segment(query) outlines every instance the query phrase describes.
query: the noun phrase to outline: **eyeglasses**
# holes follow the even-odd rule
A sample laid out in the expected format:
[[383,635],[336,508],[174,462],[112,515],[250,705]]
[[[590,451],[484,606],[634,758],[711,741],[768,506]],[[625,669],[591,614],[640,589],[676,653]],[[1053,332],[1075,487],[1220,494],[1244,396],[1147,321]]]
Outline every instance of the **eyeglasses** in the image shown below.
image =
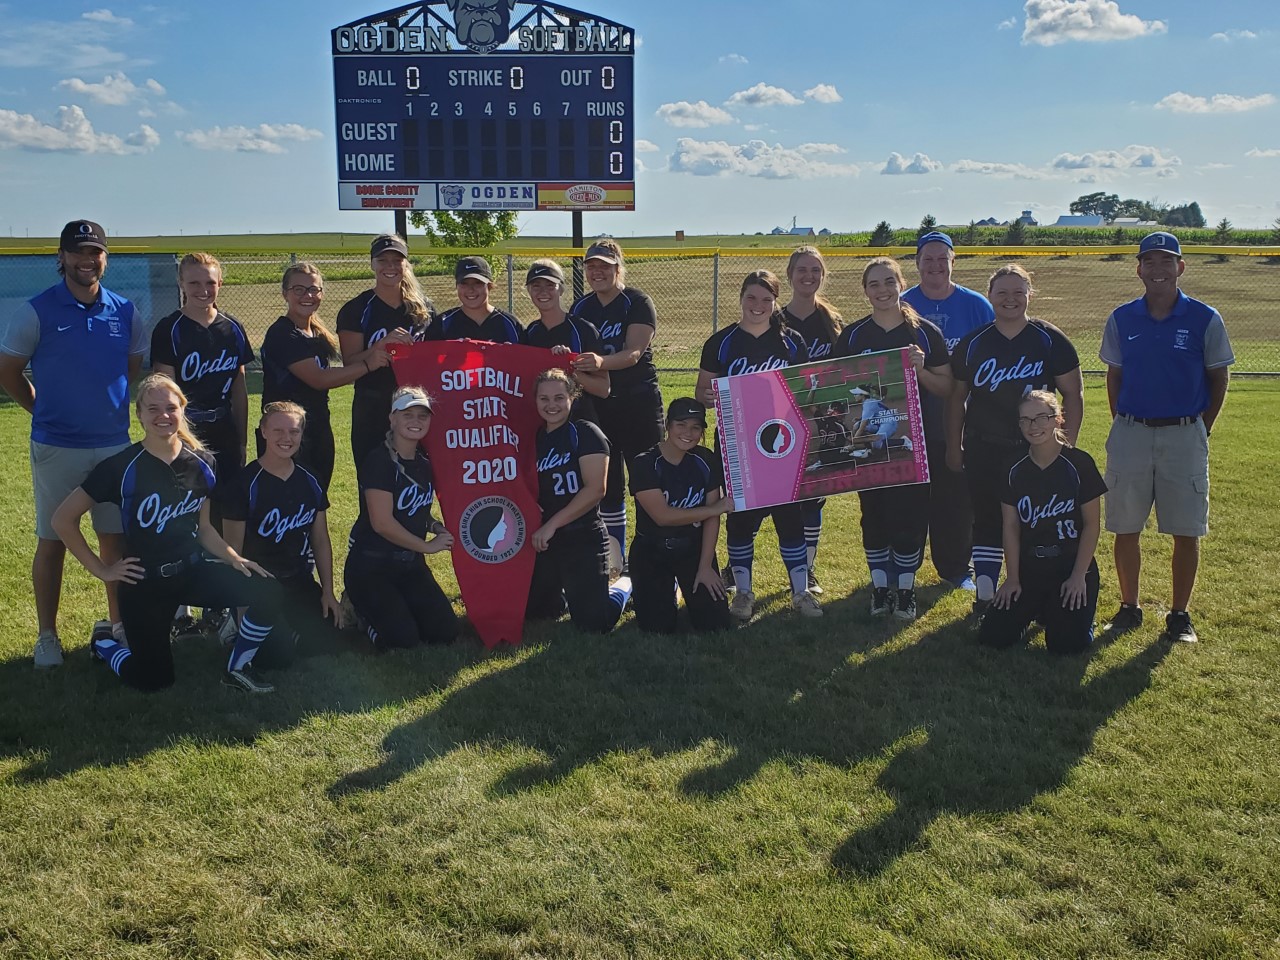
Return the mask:
[[288,288],[290,293],[300,297],[306,295],[317,296],[323,293],[323,287],[313,285],[309,286],[293,285]]
[[1019,417],[1018,422],[1020,426],[1025,428],[1034,427],[1043,427],[1047,425],[1056,418],[1055,414],[1046,413],[1031,417]]

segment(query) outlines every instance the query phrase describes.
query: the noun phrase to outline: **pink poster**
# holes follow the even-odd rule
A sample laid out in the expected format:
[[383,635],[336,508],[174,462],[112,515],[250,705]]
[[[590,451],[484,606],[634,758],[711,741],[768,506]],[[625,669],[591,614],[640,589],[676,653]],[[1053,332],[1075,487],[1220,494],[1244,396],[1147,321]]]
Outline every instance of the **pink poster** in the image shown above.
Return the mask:
[[878,487],[929,482],[918,381],[906,348],[821,361],[775,370],[715,379],[719,437],[729,494],[739,511]]

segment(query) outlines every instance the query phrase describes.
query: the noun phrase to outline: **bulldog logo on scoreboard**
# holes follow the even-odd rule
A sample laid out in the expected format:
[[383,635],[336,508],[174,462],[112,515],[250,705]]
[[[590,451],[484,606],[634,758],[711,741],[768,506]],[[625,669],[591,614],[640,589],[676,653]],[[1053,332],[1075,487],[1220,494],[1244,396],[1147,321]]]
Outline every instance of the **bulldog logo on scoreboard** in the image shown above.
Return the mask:
[[762,424],[756,434],[756,446],[759,452],[772,459],[780,459],[786,457],[795,448],[797,436],[794,429],[786,420],[772,419]]
[[490,564],[502,563],[514,556],[524,544],[526,531],[523,516],[515,504],[509,499],[499,496],[489,496],[474,501],[463,511],[459,525],[461,543],[466,553],[475,560]]
[[455,17],[455,35],[461,43],[473,52],[483,54],[491,52],[510,38],[510,16],[517,0],[448,0],[448,7]]
[[442,204],[448,208],[456,208],[461,206],[464,200],[465,190],[463,186],[456,184],[442,184],[439,188],[440,199]]

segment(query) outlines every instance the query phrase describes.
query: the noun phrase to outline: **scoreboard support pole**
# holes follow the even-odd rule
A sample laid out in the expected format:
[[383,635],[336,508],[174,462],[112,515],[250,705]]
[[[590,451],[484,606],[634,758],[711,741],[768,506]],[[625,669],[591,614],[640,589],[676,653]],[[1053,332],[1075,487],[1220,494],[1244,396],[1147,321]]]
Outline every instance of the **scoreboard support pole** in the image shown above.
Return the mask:
[[407,240],[408,238],[407,225],[408,219],[406,210],[398,209],[393,212],[394,220],[394,232]]
[[[581,250],[584,244],[583,211],[575,210],[571,212],[572,218],[572,245],[575,250]],[[573,278],[574,302],[581,298],[584,290],[583,275],[583,261],[581,255],[576,255],[573,260]]]

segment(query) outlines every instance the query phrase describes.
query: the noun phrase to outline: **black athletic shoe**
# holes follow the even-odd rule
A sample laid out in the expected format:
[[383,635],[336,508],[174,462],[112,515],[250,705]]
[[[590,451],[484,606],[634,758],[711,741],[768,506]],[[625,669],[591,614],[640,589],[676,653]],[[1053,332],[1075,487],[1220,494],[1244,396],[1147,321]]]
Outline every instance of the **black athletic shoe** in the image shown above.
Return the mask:
[[917,608],[916,595],[914,589],[899,589],[897,593],[894,613],[894,617],[903,620],[914,620],[917,616]]
[[873,594],[870,612],[872,616],[882,616],[890,613],[893,608],[893,596],[889,587],[878,587],[873,589]]
[[807,572],[807,589],[809,593],[816,595],[821,595],[824,591],[816,577],[814,568],[810,566]]
[[1113,638],[1135,630],[1142,626],[1144,615],[1141,606],[1122,604],[1111,619],[1109,626],[1109,633]]
[[229,670],[224,673],[222,682],[226,685],[253,694],[266,694],[274,692],[274,686],[258,677],[249,664],[238,670]]
[[1166,616],[1166,625],[1160,639],[1167,642],[1184,643],[1198,643],[1198,637],[1187,612],[1181,611],[1171,611]]

